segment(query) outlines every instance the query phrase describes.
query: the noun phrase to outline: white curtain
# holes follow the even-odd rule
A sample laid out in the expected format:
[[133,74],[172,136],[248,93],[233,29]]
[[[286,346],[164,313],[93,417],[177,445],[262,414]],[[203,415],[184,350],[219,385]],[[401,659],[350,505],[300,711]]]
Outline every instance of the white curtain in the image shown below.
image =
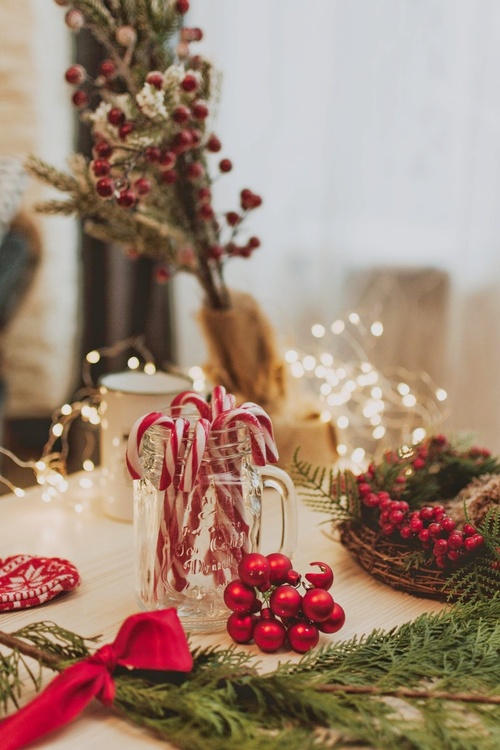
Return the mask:
[[[500,395],[499,382],[500,316],[500,4],[495,0],[275,0],[192,0],[189,23],[202,27],[206,35],[199,49],[210,56],[223,75],[217,130],[235,170],[219,182],[216,197],[222,211],[235,208],[240,188],[249,187],[264,196],[264,206],[250,218],[253,232],[262,238],[262,247],[248,260],[233,259],[226,268],[229,285],[253,292],[273,321],[284,345],[312,346],[310,328],[316,321],[326,325],[354,305],[367,303],[366,290],[374,313],[387,312],[384,337],[399,336],[413,352],[412,361],[434,373],[448,392],[451,412],[446,428],[472,431],[478,442],[500,451]],[[202,294],[188,279],[177,280],[177,298],[181,365],[201,364],[205,353],[194,319]],[[385,345],[387,351],[399,351],[394,343]],[[415,283],[406,286],[410,271]]]

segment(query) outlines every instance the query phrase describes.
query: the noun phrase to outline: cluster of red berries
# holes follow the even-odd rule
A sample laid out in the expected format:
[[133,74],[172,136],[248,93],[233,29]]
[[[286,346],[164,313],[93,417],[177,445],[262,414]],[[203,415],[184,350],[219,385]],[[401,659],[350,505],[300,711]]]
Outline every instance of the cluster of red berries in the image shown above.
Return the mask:
[[[465,523],[461,529],[457,529],[456,522],[447,514],[444,505],[427,505],[417,510],[410,510],[409,503],[399,498],[407,485],[408,478],[407,473],[408,465],[405,461],[401,472],[395,479],[391,492],[377,489],[375,485],[375,468],[372,464],[366,472],[356,478],[358,492],[364,506],[378,512],[378,525],[385,536],[399,535],[403,540],[413,540],[432,553],[436,565],[440,568],[445,568],[447,564],[459,563],[464,557],[480,548],[484,543],[484,538],[471,524]],[[416,452],[410,464],[413,473],[427,469],[429,459],[428,446],[424,443]],[[477,455],[478,460],[490,456],[489,452],[477,449],[468,452],[471,458]],[[439,436],[433,439],[433,445],[442,449],[447,447],[446,438]],[[386,462],[397,463],[400,459],[396,456],[386,456]]]
[[[241,559],[238,569],[239,578],[232,581],[225,587],[224,598],[226,605],[232,612],[227,621],[227,632],[236,643],[248,643],[252,640],[263,652],[273,652],[283,647],[286,641],[295,652],[304,653],[318,645],[320,632],[331,634],[341,629],[345,621],[345,612],[329,593],[334,577],[331,568],[323,562],[312,562],[310,566],[319,566],[320,571],[305,574],[306,584],[302,579],[301,574],[294,570],[288,557],[280,553],[273,553],[266,556],[259,553],[249,553]],[[301,594],[298,589],[302,586],[305,591]]]
[[[138,137],[151,122],[141,112],[129,118],[120,106],[113,106],[107,113],[106,132],[100,133],[94,125],[95,140],[90,170],[97,195],[103,200],[112,201],[126,211],[147,203],[149,194],[159,187],[182,184],[184,202],[188,192],[195,216],[207,237],[203,253],[208,260],[218,263],[225,258],[237,256],[248,257],[261,245],[258,237],[253,236],[244,242],[236,242],[237,236],[247,212],[259,207],[263,198],[246,188],[240,192],[240,211],[231,211],[225,214],[225,239],[221,241],[221,230],[212,202],[212,196],[203,151],[215,154],[221,151],[222,143],[215,134],[206,132],[206,121],[210,113],[208,103],[204,101],[201,83],[203,62],[198,55],[189,56],[189,43],[201,41],[203,34],[200,28],[182,27],[179,33],[178,57],[187,59],[185,72],[177,84],[167,81],[164,73],[155,69],[147,73],[144,82],[158,92],[178,84],[178,91],[175,99],[178,103],[169,110],[163,135],[158,144],[144,147]],[[102,91],[119,90],[121,72],[112,58],[101,62],[97,77],[93,79],[82,65],[76,64],[68,68],[65,74],[66,81],[76,88],[72,96],[73,105],[82,110],[87,109],[93,97],[99,100]],[[132,26],[122,26],[115,31],[120,44],[127,46],[135,42],[136,32]],[[77,32],[85,23],[85,18],[81,11],[71,10],[66,13],[66,24]],[[231,172],[233,165],[229,158],[221,158],[218,163],[219,174]],[[189,0],[178,0],[175,5],[176,11],[183,16],[189,8]],[[55,0],[60,4],[68,4],[63,0]]]

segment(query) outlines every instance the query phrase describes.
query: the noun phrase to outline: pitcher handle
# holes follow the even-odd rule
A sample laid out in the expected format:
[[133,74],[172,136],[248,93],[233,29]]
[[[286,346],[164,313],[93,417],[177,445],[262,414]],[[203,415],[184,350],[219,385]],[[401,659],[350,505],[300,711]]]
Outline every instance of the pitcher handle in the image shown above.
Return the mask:
[[263,489],[274,489],[279,495],[281,503],[282,515],[282,533],[279,551],[289,557],[291,557],[295,551],[297,544],[297,503],[295,487],[289,475],[283,470],[275,466],[269,465],[265,465],[261,470]]

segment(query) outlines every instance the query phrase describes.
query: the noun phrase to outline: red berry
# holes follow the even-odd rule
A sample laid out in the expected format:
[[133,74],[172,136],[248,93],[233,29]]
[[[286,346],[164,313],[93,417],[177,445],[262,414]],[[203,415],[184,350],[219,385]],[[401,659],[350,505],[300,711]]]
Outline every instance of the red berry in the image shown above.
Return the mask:
[[173,168],[176,162],[176,154],[172,151],[165,151],[160,154],[159,159],[160,166],[165,170],[169,170]]
[[442,529],[447,533],[451,533],[455,528],[455,521],[451,518],[448,516],[444,516],[440,521]]
[[91,163],[91,167],[94,175],[98,177],[102,177],[108,175],[110,171],[111,167],[110,163],[104,159],[96,159]]
[[82,12],[76,9],[71,9],[66,12],[65,18],[65,22],[68,27],[73,31],[77,32],[84,27],[85,23],[85,18]]
[[178,177],[178,175],[176,171],[172,169],[173,170],[169,170],[162,173],[162,181],[167,184],[172,184],[176,182]]
[[433,517],[433,508],[430,506],[425,506],[419,510],[419,517],[423,520],[431,520]]
[[231,211],[226,213],[226,220],[229,226],[235,226],[239,223],[240,219],[240,218],[239,214],[233,211]]
[[175,4],[175,7],[178,13],[183,14],[187,13],[189,9],[189,0],[177,0]]
[[198,194],[198,199],[202,202],[207,201],[211,199],[211,191],[209,187],[201,187],[198,191],[197,196]]
[[430,537],[435,538],[439,537],[441,533],[441,527],[439,523],[434,522],[429,524],[428,529],[428,530]]
[[288,640],[292,649],[299,653],[304,653],[315,647],[318,643],[319,639],[319,633],[318,628],[314,624],[303,621],[299,621],[289,627],[287,634]]
[[276,587],[271,595],[269,602],[269,607],[274,614],[281,617],[293,617],[300,611],[302,600],[302,596],[296,589],[288,585],[284,585]]
[[148,179],[143,177],[136,180],[134,184],[134,188],[136,192],[140,195],[144,195],[148,194],[151,190],[151,184]]
[[150,71],[146,77],[146,82],[151,85],[156,89],[161,90],[162,86],[163,86],[164,78],[163,74],[159,71]]
[[172,118],[176,123],[180,124],[186,122],[190,119],[190,112],[189,108],[183,105],[179,105],[173,110],[172,114]]
[[214,245],[209,248],[207,253],[209,257],[215,260],[217,260],[221,258],[224,252],[223,248],[219,245]]
[[412,532],[417,533],[421,530],[423,529],[423,522],[419,517],[415,516],[411,518],[410,523],[410,528]]
[[114,190],[114,184],[113,180],[108,177],[103,177],[97,181],[96,186],[96,191],[100,197],[109,198],[113,196]]
[[209,113],[208,107],[206,103],[202,101],[198,101],[193,104],[191,109],[193,117],[198,120],[205,120]]
[[203,165],[199,162],[194,162],[189,165],[186,172],[188,180],[195,181],[199,179],[203,176],[205,171]]
[[249,247],[253,249],[258,249],[256,248],[260,247],[261,243],[260,239],[254,236],[253,236],[249,238],[248,243]]
[[125,116],[124,112],[120,109],[114,106],[108,113],[107,118],[109,123],[115,126],[121,125],[125,120]]
[[131,122],[124,122],[119,128],[119,135],[120,139],[125,140],[131,132],[133,132],[135,128],[134,124]]
[[201,220],[208,221],[214,217],[214,210],[210,204],[202,204],[199,209],[199,216]]
[[254,626],[253,636],[255,643],[263,652],[274,652],[283,646],[287,633],[284,625],[278,619],[261,619]]
[[321,623],[317,623],[317,627],[320,632],[331,634],[339,631],[344,625],[346,617],[343,608],[337,603],[335,603],[331,616]]
[[129,189],[123,189],[119,194],[117,198],[117,202],[120,207],[125,208],[131,208],[135,206],[137,199],[135,192]]
[[[293,587],[299,586],[301,582],[301,575],[299,572],[292,569],[287,574],[286,579],[286,583]],[[240,255],[244,255],[245,248],[240,248]]]
[[215,135],[211,135],[206,144],[208,150],[215,153],[216,152],[220,151],[222,147],[221,141]]
[[241,560],[238,567],[238,573],[241,580],[246,584],[250,586],[258,586],[269,581],[270,566],[269,562],[265,556],[256,552],[246,554]]
[[114,62],[109,59],[105,59],[101,64],[99,69],[100,73],[104,78],[109,79],[113,77],[116,71],[116,66]]
[[232,170],[233,165],[232,164],[231,160],[224,158],[226,159],[222,159],[219,163],[219,168],[221,172],[226,173]]
[[169,281],[171,277],[171,273],[168,267],[164,266],[157,266],[154,270],[154,277],[155,281],[159,284],[165,284]]
[[473,535],[476,533],[476,529],[470,524],[469,523],[465,523],[463,527],[463,533],[468,537]]
[[448,538],[448,545],[450,549],[455,550],[460,550],[463,546],[464,542],[462,534],[460,531],[453,531]]
[[81,85],[85,81],[86,77],[86,71],[84,67],[78,64],[76,64],[71,66],[66,70],[65,75],[65,80],[69,83],[73,85]]
[[243,644],[251,641],[253,637],[253,633],[255,625],[258,621],[258,618],[253,614],[234,612],[228,618],[226,629],[228,633],[233,640],[237,643]]
[[111,156],[113,150],[111,146],[105,141],[99,141],[94,145],[93,150],[94,155],[106,159]]
[[228,584],[224,591],[224,602],[228,608],[235,612],[249,612],[257,599],[254,589],[238,579],[235,579]]
[[305,616],[310,620],[316,622],[320,622],[329,618],[333,612],[334,604],[333,598],[329,592],[323,589],[318,589],[314,588],[309,590],[303,595],[302,608]]
[[185,27],[181,29],[180,36],[181,41],[184,42],[200,41],[203,37],[203,33],[201,29],[196,27],[190,28]]
[[155,163],[160,161],[161,154],[161,150],[157,147],[153,146],[148,146],[145,151],[145,157],[147,161],[151,163]]
[[292,563],[288,557],[281,553],[272,553],[267,556],[270,566],[270,580],[272,584],[279,585],[286,582],[289,571],[292,570]]
[[198,87],[198,81],[197,77],[191,74],[187,73],[184,77],[180,84],[182,89],[187,92],[191,92],[195,91]]
[[178,151],[182,151],[188,148],[192,145],[193,141],[192,135],[189,130],[184,129],[180,131],[175,135],[174,140],[174,148]]
[[80,109],[88,105],[89,99],[87,93],[82,90],[78,90],[73,94],[72,99],[73,104]]

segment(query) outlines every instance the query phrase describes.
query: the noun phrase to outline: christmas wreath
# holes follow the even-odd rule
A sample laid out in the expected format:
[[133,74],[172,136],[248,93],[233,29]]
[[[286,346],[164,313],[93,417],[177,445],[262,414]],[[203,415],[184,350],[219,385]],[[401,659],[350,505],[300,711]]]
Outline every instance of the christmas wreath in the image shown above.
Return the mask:
[[452,444],[444,435],[436,435],[417,445],[386,452],[380,462],[370,464],[364,473],[356,475],[351,470],[339,471],[316,467],[300,459],[300,450],[295,454],[293,471],[294,481],[301,488],[304,502],[314,509],[330,515],[334,533],[369,574],[392,587],[418,596],[449,601],[470,601],[487,598],[500,590],[500,462],[487,450],[475,447],[463,448]]

